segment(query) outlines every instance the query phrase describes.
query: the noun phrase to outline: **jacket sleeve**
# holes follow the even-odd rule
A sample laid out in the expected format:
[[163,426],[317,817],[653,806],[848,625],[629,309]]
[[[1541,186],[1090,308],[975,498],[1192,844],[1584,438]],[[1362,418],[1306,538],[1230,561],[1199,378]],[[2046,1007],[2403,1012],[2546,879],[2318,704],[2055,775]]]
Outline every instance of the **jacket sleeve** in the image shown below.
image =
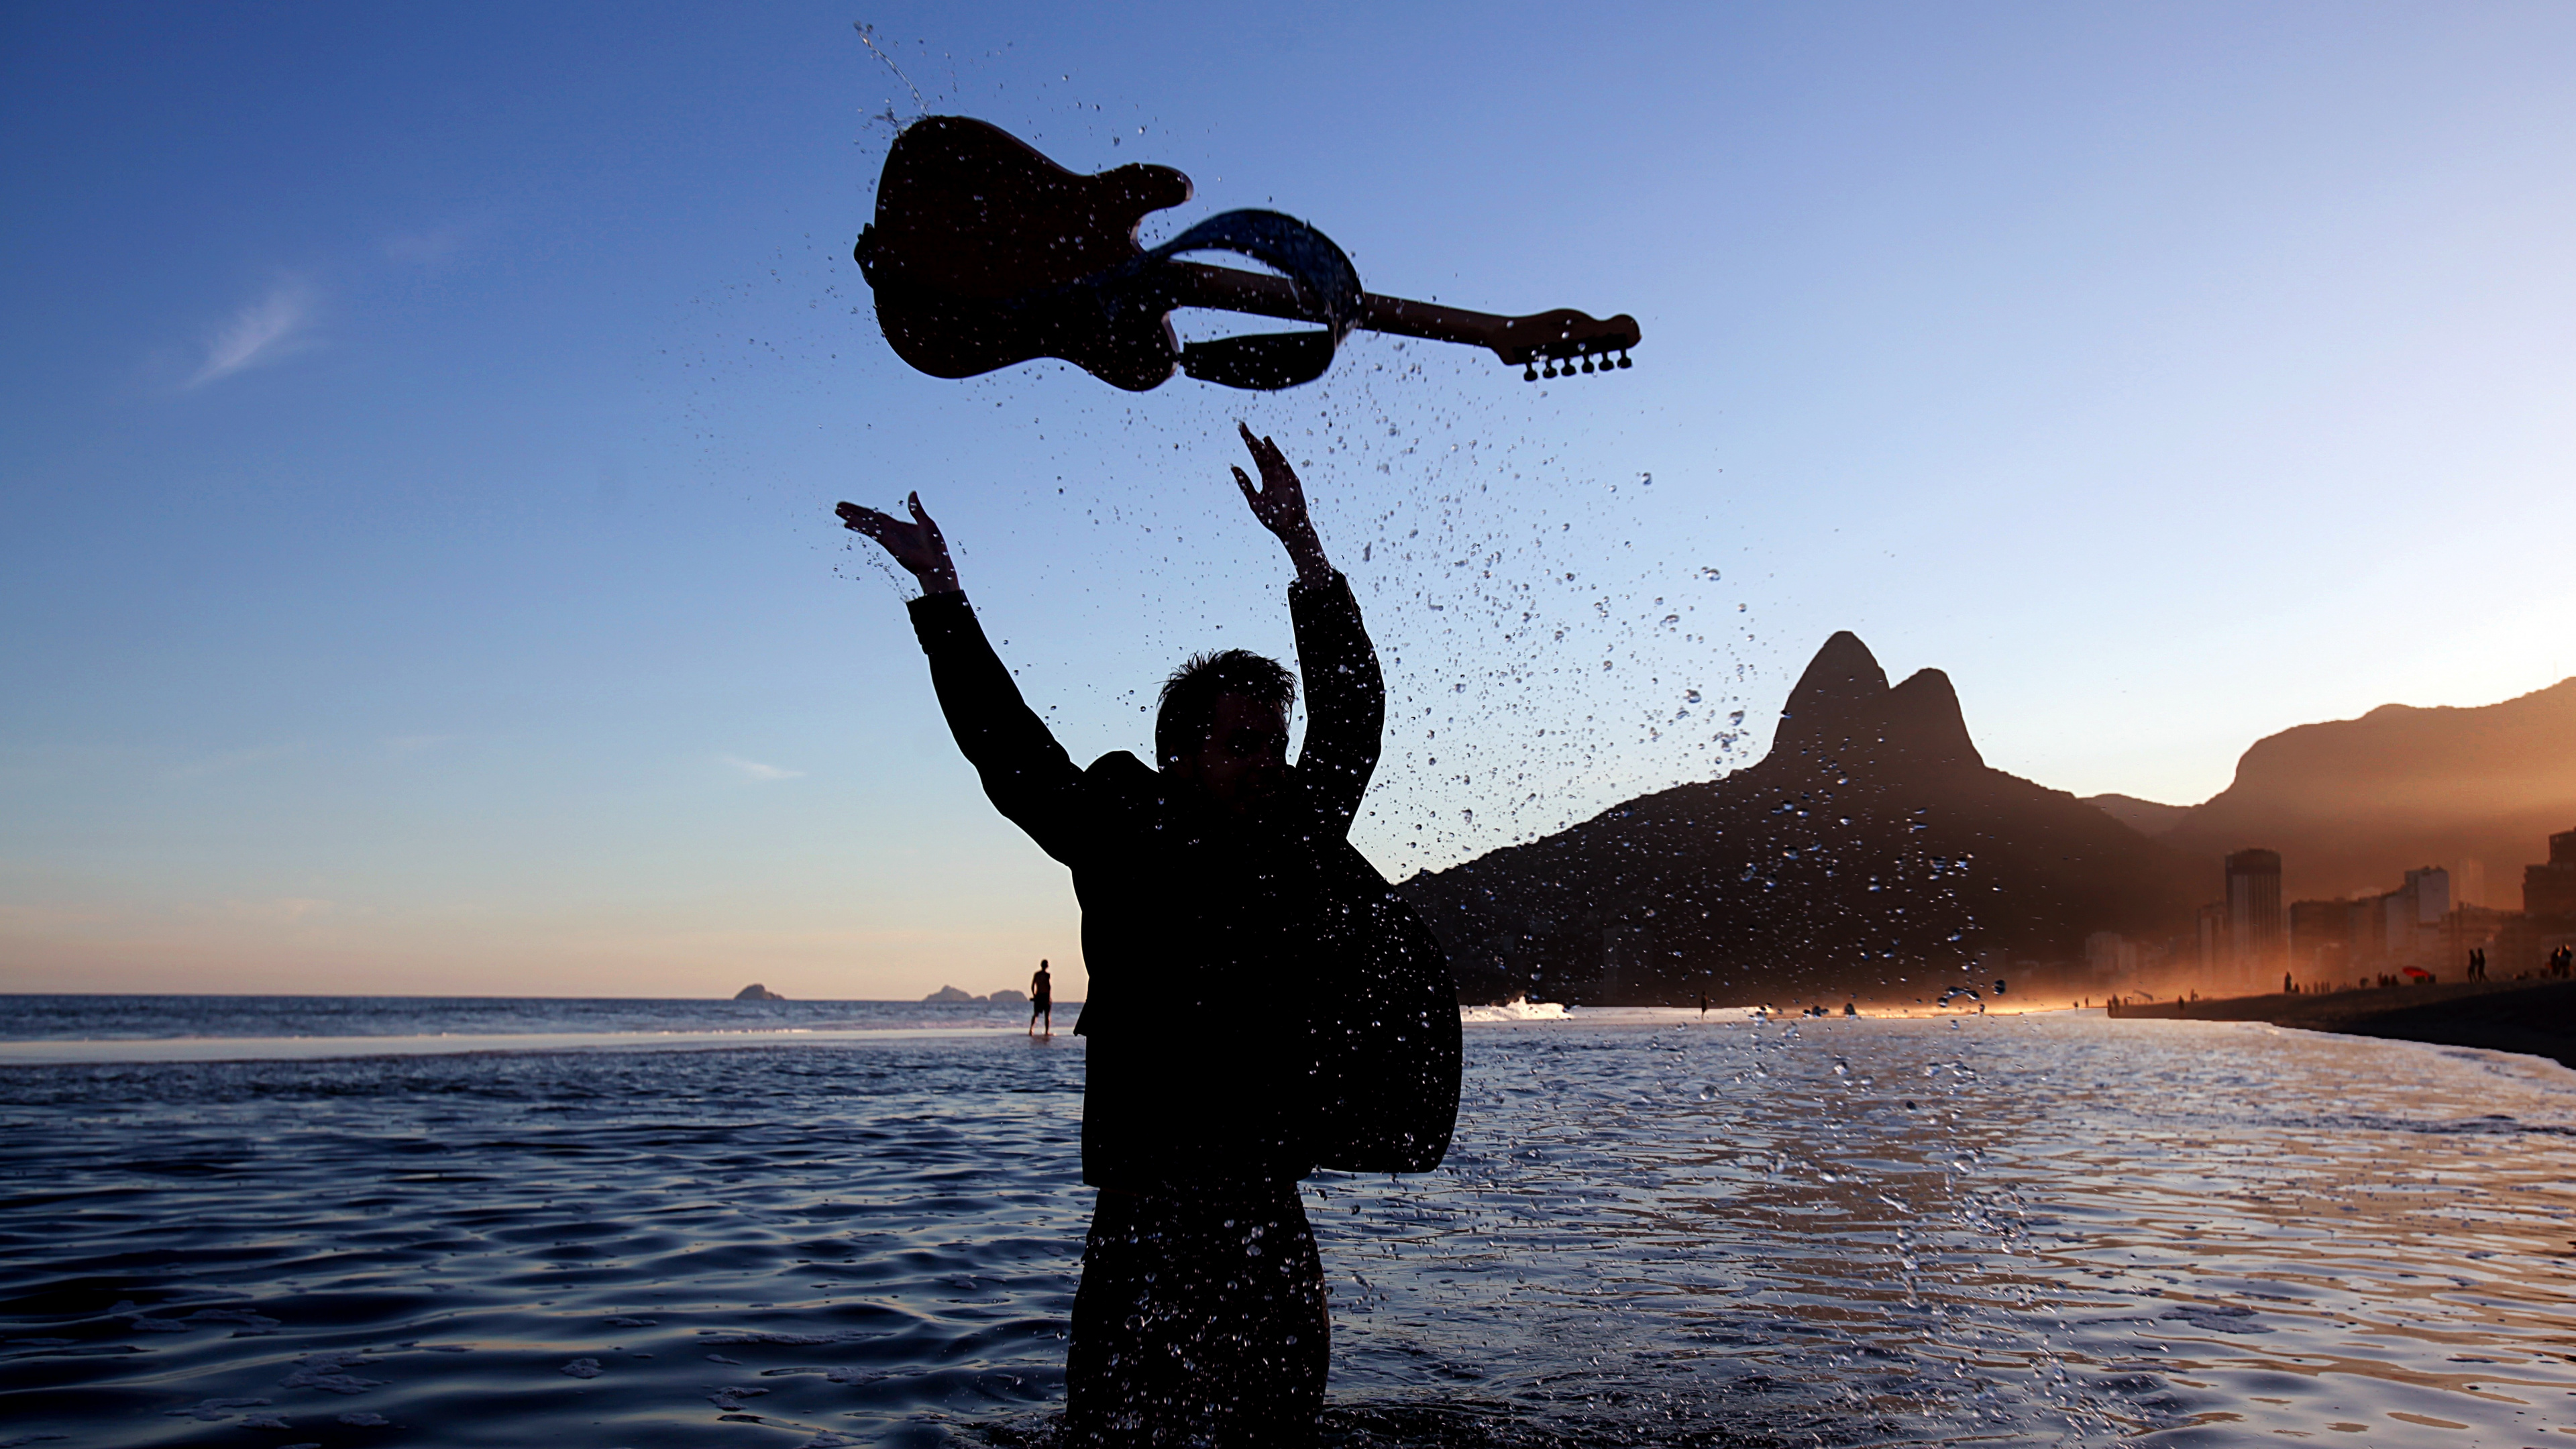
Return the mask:
[[1380,753],[1384,721],[1384,688],[1378,662],[1347,580],[1336,571],[1328,585],[1291,584],[1290,603],[1307,703],[1308,727],[1296,769],[1311,800],[1346,831],[1371,778]]
[[1082,775],[1036,713],[1029,709],[962,592],[916,598],[909,606],[916,633],[930,665],[935,690],[955,741],[978,773],[991,802],[1053,858],[1069,864],[1078,843]]

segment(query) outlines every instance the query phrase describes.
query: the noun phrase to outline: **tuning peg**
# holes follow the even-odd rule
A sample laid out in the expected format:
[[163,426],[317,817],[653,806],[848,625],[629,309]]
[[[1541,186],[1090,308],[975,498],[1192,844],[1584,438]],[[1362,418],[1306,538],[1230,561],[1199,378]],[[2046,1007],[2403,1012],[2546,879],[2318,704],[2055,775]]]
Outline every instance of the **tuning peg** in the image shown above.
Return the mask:
[[1546,378],[1554,379],[1558,374],[1558,369],[1554,360],[1550,358],[1542,374]]
[[1583,359],[1582,366],[1582,371],[1587,374],[1593,373],[1596,369],[1593,361],[1591,357],[1587,356]]
[[1625,350],[1623,349],[1617,364],[1618,368],[1625,369],[1629,368],[1633,365]]
[[1540,379],[1534,362],[1531,363],[1525,363],[1525,369],[1523,375],[1524,381],[1533,383]]

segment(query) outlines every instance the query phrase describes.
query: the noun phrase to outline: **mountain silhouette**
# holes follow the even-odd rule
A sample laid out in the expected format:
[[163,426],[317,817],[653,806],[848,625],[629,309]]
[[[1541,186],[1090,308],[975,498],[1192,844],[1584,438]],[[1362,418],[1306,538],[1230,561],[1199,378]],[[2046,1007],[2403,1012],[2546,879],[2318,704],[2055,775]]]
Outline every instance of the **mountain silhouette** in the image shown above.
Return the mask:
[[2281,852],[2285,898],[2328,898],[2394,889],[2406,869],[2432,864],[2451,867],[2455,892],[2467,884],[2469,861],[2483,865],[2486,903],[2519,910],[2522,865],[2547,859],[2546,836],[2576,826],[2576,678],[2496,705],[2465,708],[2385,705],[2357,719],[2302,725],[2261,739],[2243,754],[2231,786],[2150,834],[2210,866],[2229,851],[2254,844]]
[[1987,767],[1972,741],[1948,676],[1928,668],[1895,685],[1856,635],[1841,631],[1825,642],[1793,690],[1767,756],[1723,778],[1643,795],[1556,834],[1410,879],[1401,888],[1446,945],[1466,1000],[1499,1000],[1518,993],[1589,1004],[1687,1002],[1704,990],[1718,1000],[1927,997],[1968,980],[1964,968],[1984,956],[1977,981],[2022,959],[2070,960],[2097,929],[2157,940],[2191,930],[2195,907],[2215,889],[2214,872],[2075,797]]
[[2083,797],[2085,803],[2101,808],[2124,823],[2151,837],[2162,834],[2178,825],[2190,814],[2192,807],[2165,804],[2123,794],[2110,793]]

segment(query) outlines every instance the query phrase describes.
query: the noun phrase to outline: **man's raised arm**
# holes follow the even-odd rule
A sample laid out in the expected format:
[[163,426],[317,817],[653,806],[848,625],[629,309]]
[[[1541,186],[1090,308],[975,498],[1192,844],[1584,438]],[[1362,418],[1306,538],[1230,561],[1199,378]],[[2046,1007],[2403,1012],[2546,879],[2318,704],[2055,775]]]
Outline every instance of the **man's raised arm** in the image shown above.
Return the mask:
[[1239,466],[1233,469],[1235,480],[1257,519],[1280,539],[1298,569],[1290,600],[1307,703],[1307,731],[1296,769],[1319,802],[1346,827],[1356,812],[1380,753],[1384,719],[1384,688],[1378,663],[1347,581],[1331,567],[1309,516],[1300,482],[1275,443],[1238,426],[1263,478],[1259,489]]
[[959,583],[942,535],[914,493],[908,499],[911,522],[844,501],[836,508],[846,527],[872,537],[922,584],[925,593],[908,606],[920,643],[929,661],[935,690],[954,738],[977,772],[992,803],[1053,857],[1065,861],[1076,840],[1079,770],[1023,697],[987,639]]

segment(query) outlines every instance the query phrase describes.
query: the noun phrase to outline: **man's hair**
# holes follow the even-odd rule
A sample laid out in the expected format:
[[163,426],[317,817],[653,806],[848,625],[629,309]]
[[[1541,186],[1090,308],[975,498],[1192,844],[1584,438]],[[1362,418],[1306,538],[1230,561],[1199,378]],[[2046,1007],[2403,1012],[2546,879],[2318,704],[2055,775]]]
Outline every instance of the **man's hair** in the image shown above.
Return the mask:
[[1217,699],[1227,694],[1239,695],[1285,714],[1296,699],[1296,684],[1290,672],[1275,660],[1239,648],[1200,653],[1187,659],[1161,687],[1155,737],[1158,765],[1195,752],[1212,730]]

